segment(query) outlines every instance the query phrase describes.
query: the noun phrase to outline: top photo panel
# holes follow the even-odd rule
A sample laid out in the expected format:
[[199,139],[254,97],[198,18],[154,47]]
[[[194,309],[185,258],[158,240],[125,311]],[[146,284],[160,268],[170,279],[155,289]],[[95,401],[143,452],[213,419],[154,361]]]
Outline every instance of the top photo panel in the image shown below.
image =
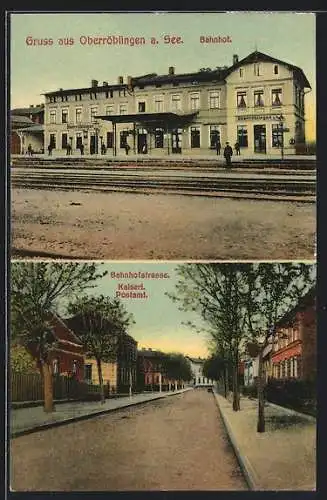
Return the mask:
[[8,91],[10,151],[8,167],[11,193],[11,258],[16,259],[152,260],[315,260],[316,236],[316,72],[315,15],[311,13],[217,12],[205,13],[134,12],[124,13],[58,13],[13,13],[9,15]]

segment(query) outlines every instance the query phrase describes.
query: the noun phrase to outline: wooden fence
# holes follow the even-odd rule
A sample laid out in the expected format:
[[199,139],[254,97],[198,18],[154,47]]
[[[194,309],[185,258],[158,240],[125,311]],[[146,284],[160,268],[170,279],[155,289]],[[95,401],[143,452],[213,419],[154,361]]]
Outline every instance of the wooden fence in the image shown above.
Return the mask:
[[[12,402],[33,401],[42,401],[44,398],[44,386],[42,377],[38,374],[24,374],[16,372],[12,372],[9,376],[10,380],[10,392],[9,397]],[[54,399],[83,399],[100,394],[100,386],[78,381],[69,377],[61,376],[53,376],[53,391]]]

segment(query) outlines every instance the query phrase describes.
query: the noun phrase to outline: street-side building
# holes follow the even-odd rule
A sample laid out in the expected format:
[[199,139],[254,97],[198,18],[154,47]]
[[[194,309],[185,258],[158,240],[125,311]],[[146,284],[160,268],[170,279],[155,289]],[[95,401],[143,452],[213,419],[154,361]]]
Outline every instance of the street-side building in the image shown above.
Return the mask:
[[214,381],[210,379],[207,378],[203,373],[203,368],[205,360],[206,359],[187,356],[186,357],[190,363],[193,377],[192,384],[195,387],[199,387],[212,386],[214,385]]
[[[108,386],[110,392],[117,392],[117,362],[106,362],[102,361],[101,365],[103,384]],[[87,356],[84,361],[84,381],[90,384],[99,385],[99,379],[97,363],[95,359],[91,357]]]
[[304,380],[315,380],[317,371],[316,364],[317,353],[316,352],[316,320],[315,289],[312,289],[309,293],[304,296],[295,307],[291,310],[278,322],[272,345],[271,357],[272,373],[272,377],[276,379],[285,379],[292,378]]
[[[83,346],[72,330],[68,326],[64,320],[57,314],[51,313],[49,316],[49,324],[54,340],[53,344],[49,349],[48,359],[51,366],[53,375],[64,375],[68,377],[73,377],[78,380],[83,380],[84,376],[84,361]],[[37,359],[36,345],[32,343],[27,347],[27,351],[30,352],[34,359]]]
[[116,384],[118,392],[128,392],[130,388],[134,391],[136,389],[137,379],[137,348],[138,342],[132,337],[126,333],[119,338],[117,358],[117,384]]
[[169,389],[172,381],[167,378],[165,368],[165,363],[166,354],[160,351],[149,348],[143,348],[138,350],[137,359],[137,372],[138,388],[145,390],[161,390],[159,389],[165,390]]
[[258,357],[254,357],[256,358],[248,358],[244,360],[244,386],[250,386],[255,384],[258,376],[259,370],[259,361]]
[[[127,392],[131,386],[133,391],[136,386],[137,341],[125,332],[113,339],[115,352],[111,361],[101,361],[103,383],[109,386],[110,392]],[[84,346],[85,366],[84,379],[86,382],[98,384],[99,382],[98,375],[97,360],[88,354]],[[75,316],[65,320],[70,327],[75,331],[77,336],[80,328],[84,327],[80,316]],[[113,326],[108,322],[108,330]]]
[[18,108],[11,110],[11,131],[10,135],[11,143],[11,154],[26,154],[28,151],[28,147],[31,146],[33,153],[44,153],[44,114],[45,108],[44,103],[36,105],[31,105],[26,108]]
[[127,148],[134,154],[157,155],[185,154],[190,155],[217,155],[217,142],[223,147],[228,140],[233,147],[237,141],[242,155],[280,155],[282,147],[288,155],[303,149],[305,141],[305,94],[311,87],[302,69],[290,63],[255,50],[241,61],[235,54],[230,66],[223,66],[180,74],[172,65],[165,74],[159,75],[155,73],[138,76],[119,76],[116,83],[101,82],[93,79],[89,87],[54,90],[45,93],[45,125],[44,146],[45,152],[50,144],[55,154],[65,154],[68,143],[72,148],[73,154],[90,154],[119,155],[128,153]]
[[[101,367],[103,383],[108,387],[108,392],[114,393],[119,392],[129,392],[130,384],[133,391],[136,387],[136,370],[137,342],[130,335],[124,334],[119,341],[117,350],[117,354],[112,362],[101,361]],[[99,379],[98,368],[96,359],[86,354],[84,364],[84,381],[90,384],[99,385]]]

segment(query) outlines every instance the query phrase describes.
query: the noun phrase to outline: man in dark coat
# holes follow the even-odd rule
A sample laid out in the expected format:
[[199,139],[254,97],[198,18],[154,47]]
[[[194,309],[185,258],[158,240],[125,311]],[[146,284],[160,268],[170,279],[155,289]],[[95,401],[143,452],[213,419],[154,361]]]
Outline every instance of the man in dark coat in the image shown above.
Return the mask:
[[236,153],[236,155],[240,155],[240,146],[238,142],[236,142],[234,146]]
[[231,158],[233,154],[233,151],[230,145],[229,146],[229,142],[226,142],[226,147],[224,149],[224,156],[226,160],[226,166],[231,166]]
[[217,155],[220,155],[221,153],[221,144],[219,139],[217,139],[216,143],[216,147]]

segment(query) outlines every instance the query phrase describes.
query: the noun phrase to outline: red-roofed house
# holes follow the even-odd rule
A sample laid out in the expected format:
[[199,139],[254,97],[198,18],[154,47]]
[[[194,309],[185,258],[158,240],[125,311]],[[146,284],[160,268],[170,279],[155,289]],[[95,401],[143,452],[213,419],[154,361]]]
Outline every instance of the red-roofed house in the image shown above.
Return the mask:
[[[74,333],[59,316],[55,314],[51,314],[50,323],[55,340],[55,342],[49,351],[49,360],[52,366],[53,375],[65,375],[70,377],[73,376],[78,380],[83,380],[84,376],[84,363],[83,346]],[[30,352],[35,355],[35,350],[32,345],[29,347]]]

